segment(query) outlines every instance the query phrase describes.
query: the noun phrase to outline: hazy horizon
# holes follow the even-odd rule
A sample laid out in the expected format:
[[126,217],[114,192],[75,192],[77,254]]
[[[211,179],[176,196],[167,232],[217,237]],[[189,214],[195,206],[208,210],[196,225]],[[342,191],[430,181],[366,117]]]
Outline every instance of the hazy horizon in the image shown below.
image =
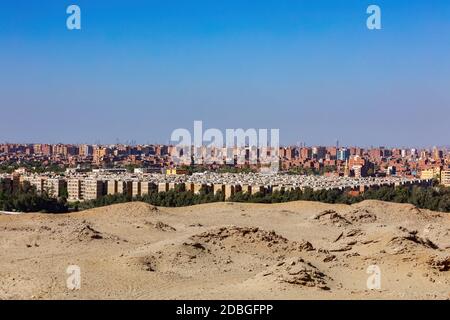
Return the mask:
[[[111,144],[134,140],[138,143],[168,143],[173,130],[179,128],[193,129],[193,120],[202,120],[205,128],[280,128],[280,145],[335,145],[337,139],[344,146],[428,147],[449,145],[450,93],[450,2],[442,0],[429,2],[416,0],[378,1],[277,0],[181,1],[109,1],[105,3],[86,1],[18,1],[3,1],[0,12],[0,81],[1,141],[29,143],[93,143]],[[367,30],[367,8],[371,4],[378,4],[382,11],[382,30]],[[81,7],[81,30],[68,30],[66,9],[71,3]]]
[[[48,144],[55,145],[59,144],[70,145],[97,145],[101,146],[118,145],[127,145],[131,146],[144,145],[173,145],[175,144],[168,141],[164,142],[155,141],[155,142],[148,141],[140,143],[132,140],[126,141],[119,140],[114,142],[104,142],[100,141],[90,142],[80,142],[60,141],[56,142],[40,141],[0,141],[0,144],[6,143],[7,144],[17,144],[21,145],[30,144]],[[377,145],[350,145],[339,142],[339,147],[351,148],[353,147],[367,149],[374,148],[378,148],[382,147],[388,149],[431,149],[435,147],[439,148],[450,149],[450,145],[421,145],[423,146],[415,145],[389,145],[385,144]],[[327,144],[305,144],[307,145],[299,144],[286,144],[280,143],[280,147],[332,147],[336,146],[336,140],[335,143]],[[205,146],[208,142],[204,142]]]

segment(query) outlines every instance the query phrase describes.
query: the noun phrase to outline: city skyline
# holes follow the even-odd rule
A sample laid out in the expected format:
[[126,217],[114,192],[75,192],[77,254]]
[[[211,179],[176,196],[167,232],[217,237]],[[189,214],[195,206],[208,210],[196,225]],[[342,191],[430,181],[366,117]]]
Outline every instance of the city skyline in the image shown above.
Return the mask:
[[327,147],[271,147],[253,153],[253,148],[245,147],[245,152],[238,147],[229,148],[224,152],[223,148],[195,148],[194,152],[181,161],[187,150],[171,146],[132,146],[50,145],[46,144],[26,145],[0,145],[0,183],[9,191],[18,189],[21,184],[26,188],[29,183],[38,193],[46,192],[56,198],[66,195],[69,201],[97,200],[107,195],[127,195],[134,198],[172,190],[189,191],[199,195],[203,192],[225,195],[225,200],[230,200],[235,193],[267,194],[305,188],[317,190],[346,190],[355,197],[371,188],[402,186],[430,186],[435,182],[445,187],[450,186],[449,151],[434,148],[433,151],[377,148],[372,149]]
[[[92,143],[90,142],[65,142],[61,141],[57,142],[39,141],[0,141],[0,145],[27,145],[31,146],[36,145],[60,145],[71,146],[69,145],[78,146],[86,145],[93,146],[128,146],[132,147],[137,146],[176,146],[176,143],[160,142],[152,142],[148,141],[144,143],[140,143],[135,140],[116,140],[115,142],[105,143],[98,141]],[[334,144],[309,144],[299,140],[297,143],[291,144],[286,144],[280,143],[280,148],[287,147],[305,148],[320,147],[327,147],[350,148],[373,149],[377,148],[394,149],[402,149],[409,150],[413,149],[418,150],[431,150],[435,148],[439,149],[450,150],[450,145],[436,145],[436,144],[420,146],[414,145],[392,145],[388,144],[374,145],[353,145],[342,143],[339,141],[334,141]],[[202,146],[208,146],[205,141]],[[336,142],[339,142],[338,146]],[[225,143],[223,147],[226,147]]]
[[173,129],[190,128],[193,120],[202,120],[210,128],[280,128],[280,144],[293,145],[300,141],[312,145],[334,145],[337,138],[344,145],[418,147],[447,146],[449,133],[447,120],[450,116],[450,70],[448,32],[450,28],[450,4],[446,1],[375,1],[382,11],[382,30],[367,30],[367,7],[373,2],[359,1],[278,1],[264,0],[255,5],[253,1],[228,1],[224,3],[201,1],[190,3],[179,1],[169,3],[136,1],[133,8],[120,1],[111,1],[107,4],[76,0],[81,9],[82,30],[66,30],[67,3],[17,1],[6,4],[0,14],[0,33],[2,74],[0,78],[0,103],[3,121],[0,141],[39,143],[92,143],[114,144],[117,140],[167,144]]

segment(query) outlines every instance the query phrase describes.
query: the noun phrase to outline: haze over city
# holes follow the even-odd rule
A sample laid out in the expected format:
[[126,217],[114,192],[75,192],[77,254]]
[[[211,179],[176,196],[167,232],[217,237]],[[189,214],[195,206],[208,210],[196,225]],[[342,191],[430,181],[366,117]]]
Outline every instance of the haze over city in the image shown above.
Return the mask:
[[177,128],[192,129],[193,120],[203,120],[206,128],[280,128],[281,145],[293,145],[300,141],[310,145],[334,145],[338,138],[342,145],[377,146],[441,146],[447,144],[450,95],[450,71],[448,31],[450,26],[450,5],[448,1],[433,1],[432,8],[426,1],[376,1],[382,10],[382,30],[366,29],[368,1],[266,1],[229,1],[218,3],[211,1],[135,1],[131,7],[121,1],[97,2],[77,1],[82,13],[82,29],[70,31],[65,27],[67,2],[41,2],[17,1],[6,3],[0,13],[0,65],[0,106],[3,121],[0,141],[28,143],[114,143],[134,140],[138,143],[167,143],[173,130]]

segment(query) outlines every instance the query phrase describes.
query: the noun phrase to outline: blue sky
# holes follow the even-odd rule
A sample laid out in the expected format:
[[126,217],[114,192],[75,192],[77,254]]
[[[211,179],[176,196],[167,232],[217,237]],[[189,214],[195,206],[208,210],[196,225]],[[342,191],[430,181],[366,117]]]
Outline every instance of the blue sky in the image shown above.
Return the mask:
[[[343,145],[368,145],[404,146],[448,145],[450,110],[450,4],[448,0],[419,1],[409,0],[372,1],[350,0],[252,0],[50,1],[3,0],[0,5],[0,141],[23,142],[111,143],[135,140],[140,143],[167,142],[173,129],[180,128],[192,129],[194,120],[203,120],[205,128],[279,128],[282,144],[307,143],[333,145],[338,138]],[[366,8],[371,4],[380,5],[382,12],[382,30],[371,31],[366,28]],[[75,3],[81,7],[82,30],[69,31],[66,27],[66,7]]]

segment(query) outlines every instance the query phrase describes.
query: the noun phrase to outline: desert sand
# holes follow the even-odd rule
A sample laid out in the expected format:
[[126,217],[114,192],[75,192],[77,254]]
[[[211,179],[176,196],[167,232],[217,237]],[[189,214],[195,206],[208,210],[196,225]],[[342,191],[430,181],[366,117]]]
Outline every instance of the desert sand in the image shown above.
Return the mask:
[[[269,204],[218,203],[179,208],[161,208],[138,202],[116,205],[75,213],[56,215],[42,214],[0,215],[0,299],[450,299],[450,214],[418,209],[411,205],[388,203],[377,201],[366,201],[352,206],[305,202]],[[79,290],[70,290],[66,284],[69,275],[66,271],[69,265],[78,265],[81,271],[81,286]],[[369,290],[367,286],[368,269],[372,264],[380,269],[380,289]]]

